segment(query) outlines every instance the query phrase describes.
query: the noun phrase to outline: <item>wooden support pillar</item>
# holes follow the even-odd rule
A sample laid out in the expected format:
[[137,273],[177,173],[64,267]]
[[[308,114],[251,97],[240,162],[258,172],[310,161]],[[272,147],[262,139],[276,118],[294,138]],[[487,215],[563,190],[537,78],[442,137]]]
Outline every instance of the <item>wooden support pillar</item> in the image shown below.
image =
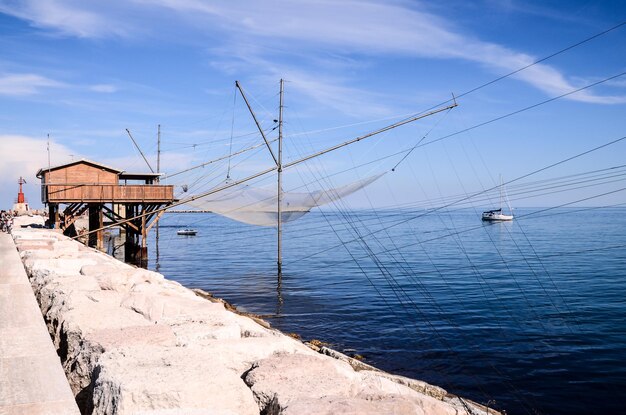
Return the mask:
[[[140,261],[139,265],[143,268],[147,268],[148,262],[147,234],[146,220],[146,216],[142,215],[141,220],[141,228],[140,226],[141,234]],[[142,214],[146,212],[145,211],[145,206],[142,210]]]
[[[99,228],[99,224],[97,208],[95,204],[89,204],[88,209],[88,222],[90,231]],[[88,247],[97,247],[97,232],[95,233],[90,233],[88,239]]]
[[[89,204],[88,208],[89,226],[89,230],[100,229],[103,227],[103,217],[102,206],[98,204]],[[103,250],[104,248],[104,233],[102,229],[96,232],[89,235],[88,246],[98,248],[96,249]]]
[[[134,229],[130,226],[126,226],[125,242],[124,249],[124,254],[125,262],[133,264],[135,259],[135,245],[136,245]],[[125,218],[130,218],[134,216],[134,206],[131,204],[125,204]]]
[[59,229],[60,227],[60,215],[59,206],[57,203],[55,206],[53,218],[53,228],[55,229]]
[[[135,226],[126,226],[125,245],[125,262],[139,266],[145,267],[147,264],[147,247],[144,256],[143,249],[144,240],[142,237],[145,229],[144,220],[134,220],[130,223]],[[125,207],[125,214],[126,218],[138,216],[139,212],[139,205],[133,204],[127,204]]]
[[48,227],[52,229],[56,229],[59,228],[59,208],[58,204],[53,203],[49,203],[48,208]]
[[98,205],[97,209],[98,211],[98,219],[99,223],[98,228],[101,229],[101,230],[97,232],[97,249],[102,250],[100,251],[105,251],[104,236],[104,230],[102,230],[103,226],[104,226],[104,222],[103,205]]

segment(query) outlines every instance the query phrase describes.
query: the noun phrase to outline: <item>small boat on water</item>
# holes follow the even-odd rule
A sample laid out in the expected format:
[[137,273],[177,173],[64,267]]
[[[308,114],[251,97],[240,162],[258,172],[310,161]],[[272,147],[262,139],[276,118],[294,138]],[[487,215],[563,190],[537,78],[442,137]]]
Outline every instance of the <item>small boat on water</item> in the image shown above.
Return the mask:
[[183,229],[181,229],[177,231],[177,235],[191,236],[195,236],[197,233],[197,231],[193,229],[187,228]]
[[512,221],[513,219],[513,215],[506,215],[502,213],[502,208],[486,211],[482,213],[482,220],[485,221]]
[[[491,222],[506,221],[513,221],[513,215],[509,215],[503,214],[502,209],[503,189],[502,178],[500,175],[500,208],[486,211],[482,212],[482,220]],[[510,207],[509,205],[509,209],[512,210]],[[508,199],[507,202],[508,205]]]

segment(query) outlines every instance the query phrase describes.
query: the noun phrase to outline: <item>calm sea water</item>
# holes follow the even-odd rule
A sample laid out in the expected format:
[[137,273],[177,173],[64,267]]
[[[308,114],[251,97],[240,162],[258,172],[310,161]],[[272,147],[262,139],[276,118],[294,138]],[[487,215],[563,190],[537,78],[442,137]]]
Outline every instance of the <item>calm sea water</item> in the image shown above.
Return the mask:
[[[158,260],[152,231],[149,267],[186,286],[205,289],[245,310],[263,315],[275,328],[299,334],[303,339],[319,339],[348,354],[362,354],[366,362],[391,372],[425,380],[452,392],[515,414],[626,414],[626,209],[562,210],[518,209],[513,223],[484,224],[475,210],[430,213],[421,211],[314,212],[285,227],[282,284],[276,283],[276,229],[247,226],[212,214],[167,214],[161,222]],[[176,229],[190,225],[199,232],[195,237],[176,236]]]

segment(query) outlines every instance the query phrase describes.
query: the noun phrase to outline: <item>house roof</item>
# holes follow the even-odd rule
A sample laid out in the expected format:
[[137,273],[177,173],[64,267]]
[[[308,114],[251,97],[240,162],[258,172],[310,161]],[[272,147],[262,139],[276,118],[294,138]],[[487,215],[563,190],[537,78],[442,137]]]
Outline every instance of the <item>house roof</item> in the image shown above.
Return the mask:
[[119,174],[119,179],[122,180],[137,180],[156,179],[163,175],[163,173],[137,173],[127,172],[123,172]]
[[113,172],[119,174],[124,171],[96,162],[86,159],[80,159],[72,162],[50,167],[40,168],[36,174],[36,178],[41,178],[42,174],[46,171],[51,171],[56,170],[78,164],[87,164],[99,168]]

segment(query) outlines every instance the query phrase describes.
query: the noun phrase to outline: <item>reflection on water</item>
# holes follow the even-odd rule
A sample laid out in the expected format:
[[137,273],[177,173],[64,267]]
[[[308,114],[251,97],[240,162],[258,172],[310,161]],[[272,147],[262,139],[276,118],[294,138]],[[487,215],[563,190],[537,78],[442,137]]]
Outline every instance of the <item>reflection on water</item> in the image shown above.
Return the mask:
[[105,252],[110,255],[124,262],[124,248],[125,238],[122,232],[117,228],[112,228],[104,231],[104,240]]

